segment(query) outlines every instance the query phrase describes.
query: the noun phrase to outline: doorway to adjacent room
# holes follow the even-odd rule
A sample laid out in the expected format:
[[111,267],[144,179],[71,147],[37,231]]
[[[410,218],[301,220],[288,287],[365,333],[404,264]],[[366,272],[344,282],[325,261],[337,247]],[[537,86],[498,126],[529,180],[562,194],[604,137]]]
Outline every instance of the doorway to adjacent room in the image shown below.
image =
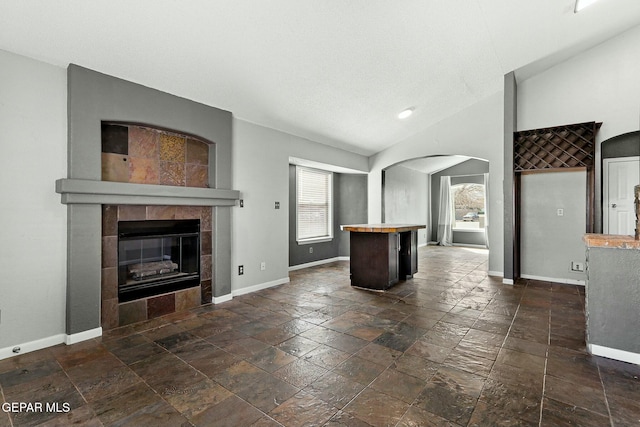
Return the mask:
[[640,183],[640,157],[620,157],[620,158],[603,159],[603,230],[605,234],[633,235],[635,232],[635,220],[634,187]]

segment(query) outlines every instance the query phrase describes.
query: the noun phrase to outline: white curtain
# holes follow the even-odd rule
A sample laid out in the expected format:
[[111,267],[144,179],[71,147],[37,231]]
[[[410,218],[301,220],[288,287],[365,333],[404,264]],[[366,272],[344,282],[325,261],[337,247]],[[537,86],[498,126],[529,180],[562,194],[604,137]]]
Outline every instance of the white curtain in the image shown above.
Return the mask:
[[489,248],[489,211],[488,207],[489,195],[489,174],[485,172],[484,177],[485,198],[484,201],[485,223],[484,225],[485,245],[488,250]]
[[453,210],[450,192],[451,184],[450,176],[442,176],[440,183],[440,199],[438,220],[437,239],[438,244],[442,246],[452,246],[453,235],[452,232],[452,214]]

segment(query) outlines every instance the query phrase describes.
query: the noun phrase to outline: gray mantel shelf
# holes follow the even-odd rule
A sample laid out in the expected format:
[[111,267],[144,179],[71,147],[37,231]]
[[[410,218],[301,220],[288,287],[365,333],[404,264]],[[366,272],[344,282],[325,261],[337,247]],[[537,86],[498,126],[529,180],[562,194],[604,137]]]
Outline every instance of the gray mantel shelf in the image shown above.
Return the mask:
[[204,206],[234,206],[239,197],[239,191],[231,190],[155,185],[74,179],[58,179],[56,183],[56,192],[61,194],[61,203],[66,204],[102,204],[125,205],[181,205]]

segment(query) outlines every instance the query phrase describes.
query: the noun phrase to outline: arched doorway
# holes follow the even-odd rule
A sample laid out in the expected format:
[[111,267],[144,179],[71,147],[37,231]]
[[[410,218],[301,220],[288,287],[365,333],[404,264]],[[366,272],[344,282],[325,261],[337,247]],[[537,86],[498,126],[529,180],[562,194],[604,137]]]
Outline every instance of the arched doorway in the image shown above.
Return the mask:
[[632,235],[635,231],[635,221],[634,188],[640,181],[640,131],[635,131],[613,137],[601,142],[602,164],[602,229],[605,234],[613,234]]
[[[434,155],[402,161],[383,169],[382,178],[382,221],[386,223],[411,223],[426,224],[427,228],[418,232],[418,245],[422,246],[439,241],[438,236],[439,224],[450,224],[451,238],[449,244],[477,247],[488,247],[488,180],[489,164],[488,160],[459,155]],[[446,191],[441,188],[442,177],[447,177],[448,185]],[[450,214],[447,219],[442,217],[446,213]]]

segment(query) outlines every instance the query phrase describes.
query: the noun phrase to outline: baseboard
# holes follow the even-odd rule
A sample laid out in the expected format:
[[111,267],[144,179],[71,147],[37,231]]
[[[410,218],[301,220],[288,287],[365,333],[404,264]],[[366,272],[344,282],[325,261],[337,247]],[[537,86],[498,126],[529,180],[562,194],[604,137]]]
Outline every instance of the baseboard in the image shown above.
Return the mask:
[[94,338],[102,336],[102,328],[98,327],[93,329],[69,335],[69,334],[66,335],[65,342],[67,345],[71,345],[80,342],[88,340]]
[[602,346],[593,344],[587,344],[587,348],[590,353],[597,356],[600,356],[633,364],[640,365],[640,354],[627,351]]
[[289,277],[279,279],[272,281],[259,284],[231,291],[233,297],[242,295],[266,289],[286,283],[290,281]]
[[231,301],[233,297],[233,294],[231,293],[218,297],[212,297],[212,303],[214,304],[218,304],[223,303],[229,301]]
[[499,271],[488,271],[487,274],[491,277],[498,277],[498,278],[502,277],[502,283],[508,285],[514,285],[514,280],[512,279],[504,278],[504,273]]
[[452,246],[461,247],[466,247],[482,249],[487,249],[486,245],[469,244],[463,243],[453,243]]
[[[452,243],[451,247],[452,246],[461,247],[466,247],[482,249],[489,249],[484,245],[467,244],[463,243]],[[426,244],[422,245],[423,246],[438,246],[438,242],[436,241],[430,241]]]
[[585,286],[585,280],[580,280],[560,278],[554,278],[546,277],[531,275],[526,275],[522,274],[520,277],[524,279],[536,280],[556,283],[576,285]]
[[[36,340],[24,343],[17,344],[12,346],[0,349],[0,360],[8,358],[22,354],[31,352],[54,346],[60,344],[65,343],[67,335],[65,334],[58,334],[56,335]],[[14,349],[18,349],[18,352],[14,352]]]
[[288,271],[293,271],[307,268],[321,265],[334,262],[341,261],[349,261],[351,257],[335,257],[306,263],[288,267]]

